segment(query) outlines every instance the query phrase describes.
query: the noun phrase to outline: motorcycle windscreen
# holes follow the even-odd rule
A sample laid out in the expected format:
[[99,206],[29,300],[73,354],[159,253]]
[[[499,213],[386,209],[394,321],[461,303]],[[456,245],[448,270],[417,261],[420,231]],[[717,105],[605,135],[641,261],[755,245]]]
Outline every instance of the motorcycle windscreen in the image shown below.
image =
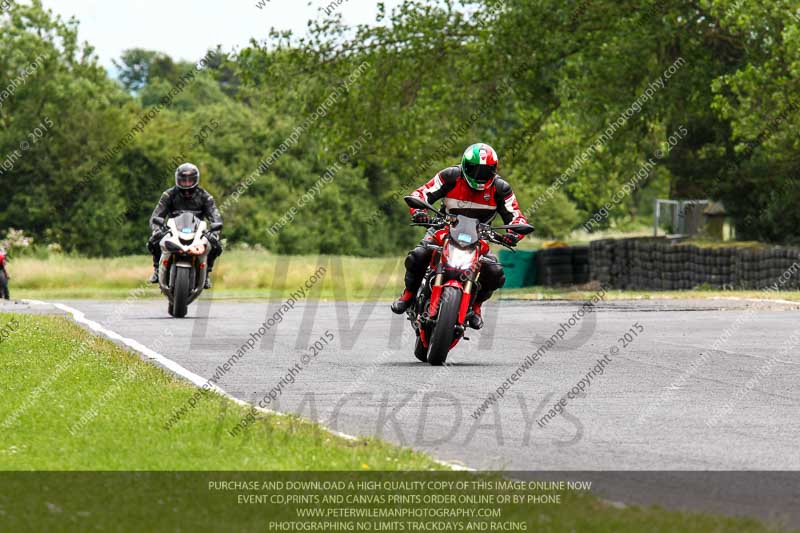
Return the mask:
[[478,226],[479,220],[462,215],[458,215],[455,222],[450,225],[449,230],[451,241],[459,247],[470,247],[475,245],[479,240]]
[[176,216],[175,221],[175,225],[180,235],[188,237],[193,235],[196,232],[200,222],[194,214],[190,212],[185,212]]

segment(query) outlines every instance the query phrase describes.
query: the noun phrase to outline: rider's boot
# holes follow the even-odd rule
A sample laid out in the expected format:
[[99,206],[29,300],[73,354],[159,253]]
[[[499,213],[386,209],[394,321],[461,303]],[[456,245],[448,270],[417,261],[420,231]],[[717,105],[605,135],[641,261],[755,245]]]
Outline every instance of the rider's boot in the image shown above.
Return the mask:
[[208,290],[212,288],[211,275],[211,270],[208,270],[206,278],[204,284],[204,289]]
[[159,283],[159,280],[158,265],[154,266],[154,270],[153,274],[149,277],[148,282],[148,283],[152,284],[156,284]]
[[481,303],[474,303],[472,310],[468,314],[466,318],[467,323],[469,327],[473,329],[478,330],[482,328],[484,324],[481,314]]
[[406,312],[411,306],[413,302],[414,296],[412,292],[407,289],[405,289],[401,296],[391,305],[391,310],[396,314],[402,314]]

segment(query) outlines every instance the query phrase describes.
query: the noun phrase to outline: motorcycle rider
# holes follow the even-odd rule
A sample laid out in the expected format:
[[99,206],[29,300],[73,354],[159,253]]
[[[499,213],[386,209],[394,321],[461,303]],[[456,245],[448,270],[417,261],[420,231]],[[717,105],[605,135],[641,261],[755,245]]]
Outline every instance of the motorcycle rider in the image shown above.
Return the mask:
[[[150,224],[152,233],[147,245],[153,257],[154,272],[149,279],[149,283],[158,283],[158,270],[161,253],[160,242],[165,234],[164,228],[153,222],[155,218],[168,218],[182,212],[192,212],[198,217],[207,219],[209,224],[222,223],[222,217],[212,196],[205,190],[199,186],[200,174],[198,167],[191,163],[184,163],[178,167],[175,173],[175,187],[169,189],[164,192],[150,218]],[[220,231],[209,232],[207,237],[211,247],[208,257],[208,269],[205,284],[205,289],[211,289],[210,277],[216,260],[223,251],[220,238]]]
[[[527,219],[521,211],[511,186],[497,175],[498,155],[492,147],[482,142],[469,146],[464,153],[460,166],[453,166],[442,170],[411,194],[431,204],[442,199],[445,213],[476,218],[485,223],[490,221],[497,212],[506,224],[527,224]],[[406,258],[405,291],[391,306],[393,313],[403,314],[412,304],[434,252],[424,246],[424,242],[432,240],[435,231],[430,228],[423,242],[411,251]],[[494,291],[504,286],[505,276],[503,270],[492,254],[487,254],[495,263],[485,263],[481,268],[479,287],[474,304],[467,317],[467,324],[474,329],[480,329],[483,325],[480,306],[491,297]],[[429,223],[430,219],[426,210],[411,208],[411,213],[414,223]],[[502,236],[503,244],[514,247],[522,239],[522,235],[509,231]]]
[[4,278],[0,282],[0,299],[10,299],[8,284],[10,277],[7,272],[6,267],[6,257],[7,255],[5,249],[0,248],[0,271],[2,271]]

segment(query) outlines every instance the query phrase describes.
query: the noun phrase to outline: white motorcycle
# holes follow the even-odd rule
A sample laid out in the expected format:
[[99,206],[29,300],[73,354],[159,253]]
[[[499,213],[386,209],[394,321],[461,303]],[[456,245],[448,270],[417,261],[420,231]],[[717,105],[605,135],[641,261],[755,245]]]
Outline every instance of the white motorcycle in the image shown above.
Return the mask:
[[[210,248],[208,233],[222,230],[222,223],[213,223],[209,228],[205,221],[200,220],[191,212],[183,212],[169,219],[166,225],[166,235],[159,241],[162,253],[159,264],[159,284],[161,291],[169,300],[168,312],[172,317],[181,318],[186,316],[189,305],[197,299],[203,291],[207,275],[208,265],[207,261]],[[164,227],[164,218],[155,218],[153,222]]]

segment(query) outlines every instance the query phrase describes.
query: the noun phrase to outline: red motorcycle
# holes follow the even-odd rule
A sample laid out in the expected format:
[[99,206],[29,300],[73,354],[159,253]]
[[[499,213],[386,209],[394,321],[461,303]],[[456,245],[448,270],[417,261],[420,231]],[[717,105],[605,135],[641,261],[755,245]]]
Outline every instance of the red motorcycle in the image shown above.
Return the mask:
[[425,246],[433,250],[432,259],[414,302],[407,312],[417,337],[414,353],[417,359],[435,366],[444,364],[449,353],[461,339],[469,340],[465,335],[465,320],[480,286],[480,271],[483,264],[495,261],[486,256],[489,252],[489,243],[503,244],[495,230],[511,230],[522,235],[533,233],[534,227],[528,224],[516,224],[493,227],[476,219],[460,215],[451,215],[440,211],[417,197],[407,196],[405,200],[410,208],[432,210],[437,216],[431,223],[415,225],[433,228],[435,239],[441,245],[425,240]]

